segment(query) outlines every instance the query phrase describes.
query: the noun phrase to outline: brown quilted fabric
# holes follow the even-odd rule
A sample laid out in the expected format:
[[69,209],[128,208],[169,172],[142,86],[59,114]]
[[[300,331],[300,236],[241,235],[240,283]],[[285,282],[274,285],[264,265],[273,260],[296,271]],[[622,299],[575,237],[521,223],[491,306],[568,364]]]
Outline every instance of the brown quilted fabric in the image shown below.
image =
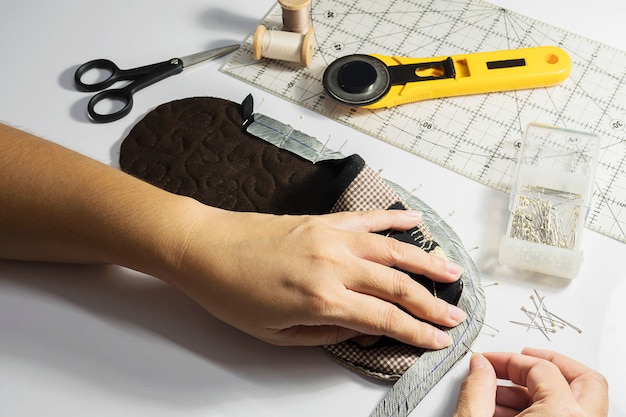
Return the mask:
[[184,99],[164,104],[145,116],[131,131],[121,146],[120,165],[123,170],[171,192],[192,197],[206,204],[230,210],[262,212],[280,214],[316,214],[329,212],[342,190],[336,186],[338,176],[345,175],[344,170],[351,160],[325,161],[314,165],[291,152],[282,150],[244,132],[242,126],[244,122],[239,104],[218,98],[199,97]]

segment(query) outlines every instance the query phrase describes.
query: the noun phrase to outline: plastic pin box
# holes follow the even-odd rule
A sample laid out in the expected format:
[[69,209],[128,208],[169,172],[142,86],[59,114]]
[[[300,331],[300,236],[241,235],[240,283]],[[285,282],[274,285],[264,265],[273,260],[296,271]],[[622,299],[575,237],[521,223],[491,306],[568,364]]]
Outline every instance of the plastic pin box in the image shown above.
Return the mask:
[[594,134],[532,123],[527,128],[520,152],[515,180],[511,190],[509,206],[510,215],[506,233],[501,239],[499,255],[500,263],[506,266],[572,279],[577,276],[582,262],[581,239],[587,215],[591,204],[600,138]]

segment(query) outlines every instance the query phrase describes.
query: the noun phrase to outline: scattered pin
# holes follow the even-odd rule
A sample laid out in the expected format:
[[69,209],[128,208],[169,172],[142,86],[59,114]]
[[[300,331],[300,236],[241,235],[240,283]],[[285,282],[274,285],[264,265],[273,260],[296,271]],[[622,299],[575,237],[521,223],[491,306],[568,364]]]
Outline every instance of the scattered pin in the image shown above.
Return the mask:
[[477,319],[475,320],[481,323],[485,326],[490,328],[495,331],[499,333],[500,331],[499,329],[495,328],[495,327],[488,324],[483,321],[481,321]]
[[524,306],[520,308],[526,315],[530,322],[509,321],[512,323],[521,326],[525,326],[527,331],[531,329],[540,330],[545,337],[550,340],[548,333],[552,334],[557,333],[557,330],[562,330],[569,327],[579,333],[584,332],[580,328],[565,320],[550,311],[546,305],[545,300],[545,296],[540,295],[535,289],[530,296],[531,299],[535,308],[535,312],[530,310]]
[[522,306],[522,311],[524,311],[530,320],[530,323],[527,323],[527,331],[535,325],[550,342],[551,340],[548,335],[546,330],[544,327],[540,326],[535,322],[536,318],[536,314],[534,314],[524,307],[526,306]]
[[327,148],[327,146],[332,136],[332,135],[329,134],[329,135],[325,143],[324,143],[322,148],[318,153],[316,157],[313,161],[314,165],[316,163],[320,156],[322,156],[322,155]]
[[[535,323],[535,321],[540,312],[541,308],[542,304],[543,306],[544,297],[542,297],[540,303],[538,308],[537,306],[537,311],[536,311],[531,319],[531,322],[527,330],[530,329],[530,325],[534,323]],[[523,307],[523,311],[528,311],[524,308],[526,307]],[[534,303],[534,300],[533,301]]]
[[453,209],[444,217],[439,219],[438,221],[434,222],[434,224],[437,224],[453,216],[456,212],[457,211]]
[[579,333],[581,333],[584,331],[579,328],[575,326],[567,321],[561,318],[553,313],[550,313],[550,315],[566,325],[570,327]]
[[538,305],[536,300],[533,294],[532,293],[530,297],[537,311],[539,319],[540,319],[541,323],[544,328],[547,328],[546,324],[545,324],[543,316],[541,314],[542,309],[544,305],[543,303],[545,298],[546,297],[540,297],[536,290],[535,289],[535,294],[541,299],[541,303]]
[[348,139],[346,139],[343,143],[337,150],[338,153],[341,153],[342,150],[347,143],[348,141]]
[[[510,323],[526,327],[529,324],[525,322],[514,321],[510,321]],[[543,329],[551,333],[555,333],[558,331],[555,329],[549,328],[547,329]],[[540,330],[544,328],[534,325],[530,327],[533,329],[537,329]]]
[[294,132],[297,125],[303,118],[303,116],[301,115],[297,122],[293,125],[295,126],[288,126],[290,127],[290,131],[284,136],[279,145],[279,147],[282,147],[284,143],[288,138],[289,140],[290,135]]

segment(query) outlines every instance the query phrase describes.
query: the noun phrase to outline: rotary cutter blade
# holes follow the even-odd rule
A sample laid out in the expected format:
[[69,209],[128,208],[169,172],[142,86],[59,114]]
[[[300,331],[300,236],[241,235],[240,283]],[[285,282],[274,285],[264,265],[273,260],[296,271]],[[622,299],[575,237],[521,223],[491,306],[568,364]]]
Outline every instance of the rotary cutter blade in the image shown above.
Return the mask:
[[568,77],[572,64],[570,57],[563,49],[551,46],[478,53],[430,58],[411,58],[356,54],[338,58],[327,67],[323,77],[323,85],[327,93],[338,102],[351,106],[371,108],[391,107],[402,104],[429,99],[484,93],[553,86],[559,84]]

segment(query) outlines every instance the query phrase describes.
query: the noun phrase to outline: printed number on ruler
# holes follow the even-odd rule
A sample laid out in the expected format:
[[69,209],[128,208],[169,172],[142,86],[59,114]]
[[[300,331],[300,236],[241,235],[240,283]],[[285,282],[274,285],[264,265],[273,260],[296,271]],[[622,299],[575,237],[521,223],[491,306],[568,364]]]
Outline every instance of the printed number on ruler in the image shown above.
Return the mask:
[[[422,157],[496,189],[508,191],[526,124],[535,122],[597,133],[602,139],[594,198],[586,227],[626,243],[626,52],[613,48],[479,0],[434,0],[427,2],[412,0],[317,0],[312,3],[312,17],[316,40],[316,50],[310,67],[273,60],[255,61],[252,56],[252,38],[234,55],[224,68],[224,72]],[[529,47],[554,44],[568,51],[574,63],[569,80],[557,87],[424,101],[378,110],[348,108],[325,96],[321,80],[325,67],[341,56],[358,53],[426,57]],[[281,28],[283,11],[277,5],[267,16],[264,23],[267,28]]]

